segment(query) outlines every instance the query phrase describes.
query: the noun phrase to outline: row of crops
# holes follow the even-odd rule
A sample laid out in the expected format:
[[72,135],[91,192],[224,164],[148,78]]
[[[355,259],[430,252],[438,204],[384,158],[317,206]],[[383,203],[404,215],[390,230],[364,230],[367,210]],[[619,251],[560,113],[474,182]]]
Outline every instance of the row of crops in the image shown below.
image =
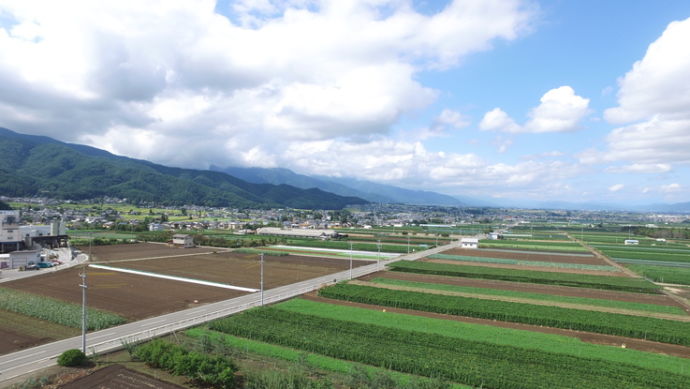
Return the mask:
[[[82,322],[82,309],[81,305],[76,304],[15,290],[4,288],[0,288],[0,309],[44,320],[66,326],[76,328],[81,328]],[[95,309],[88,308],[87,314],[88,318],[88,322],[87,326],[89,330],[98,330],[110,327],[116,325],[123,324],[126,320],[122,317],[116,314]]]
[[551,272],[544,272],[470,266],[425,262],[399,261],[388,266],[394,271],[461,277],[502,280],[509,281],[568,286],[647,293],[658,293],[659,287],[643,279],[611,276],[601,276]]
[[584,253],[589,251],[578,243],[574,242],[549,242],[513,240],[487,240],[480,240],[480,248],[487,248],[511,249],[526,250],[549,251],[558,252],[563,252]]
[[682,315],[686,314],[684,310],[677,306],[672,306],[613,300],[595,298],[564,296],[547,293],[526,292],[510,290],[497,289],[482,287],[463,286],[451,284],[401,280],[393,278],[377,277],[369,281],[377,284],[390,285],[444,291],[463,293],[468,293],[487,296],[498,296],[510,298],[517,298],[585,305],[650,312]]
[[683,268],[664,266],[642,265],[634,264],[625,266],[634,271],[655,282],[686,285],[690,285],[690,268]]
[[427,257],[433,259],[451,260],[455,261],[502,264],[512,265],[546,267],[568,269],[588,270],[607,271],[617,272],[619,270],[613,266],[605,265],[579,264],[571,263],[524,260],[484,257],[477,257],[456,255],[444,254],[434,254]]
[[324,297],[361,303],[430,312],[545,326],[623,336],[657,341],[667,343],[690,346],[690,323],[645,317],[527,304],[454,296],[450,296],[408,291],[385,289],[361,285],[340,284],[320,290],[319,294]]
[[568,388],[643,387],[657,388],[682,387],[690,385],[690,376],[652,369],[624,363],[606,363],[595,358],[561,354],[511,346],[492,344],[436,334],[315,316],[270,307],[252,310],[211,323],[211,330],[347,360],[383,367],[402,372],[429,377],[437,377],[478,387],[499,388]]
[[[288,240],[287,244],[292,246],[307,247],[322,248],[348,250],[350,249],[350,243],[346,241],[329,241],[307,240]],[[383,244],[379,247],[382,252],[399,253],[406,253],[410,250],[415,249],[419,250],[421,246],[413,246],[409,249],[407,245],[401,245]],[[352,249],[360,251],[370,251],[375,252],[380,249],[376,243],[352,243]],[[426,245],[422,247],[422,249],[427,249]]]

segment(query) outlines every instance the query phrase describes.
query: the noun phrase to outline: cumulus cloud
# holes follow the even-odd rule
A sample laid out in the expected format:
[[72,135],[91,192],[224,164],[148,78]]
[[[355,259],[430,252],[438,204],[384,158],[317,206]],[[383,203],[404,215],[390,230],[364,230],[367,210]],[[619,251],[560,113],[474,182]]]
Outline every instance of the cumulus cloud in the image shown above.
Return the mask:
[[615,184],[611,186],[607,189],[611,192],[617,192],[623,189],[624,188],[624,184]]
[[[534,10],[523,0],[454,0],[434,14],[418,12],[413,3],[395,0],[325,1],[235,1],[228,6],[229,18],[216,13],[214,0],[94,1],[8,0],[0,2],[0,13],[6,16],[0,32],[0,125],[24,132],[53,136],[63,140],[89,143],[117,153],[172,164],[196,167],[230,164],[269,166],[297,159],[287,154],[318,141],[334,142],[346,149],[381,140],[402,115],[428,106],[440,93],[418,81],[418,72],[452,67],[471,53],[490,49],[495,40],[514,40],[528,28]],[[467,126],[464,116],[453,110],[443,110],[432,126],[451,130]],[[315,161],[306,172],[325,170]]]
[[568,86],[563,86],[547,91],[540,100],[540,104],[529,112],[530,119],[523,125],[519,125],[505,112],[499,108],[495,108],[485,114],[480,124],[482,130],[500,131],[511,133],[531,133],[564,132],[577,130],[579,123],[588,113],[589,99],[576,95],[572,87]]
[[595,151],[590,151],[589,156],[604,161],[632,161],[634,166],[663,166],[663,170],[670,170],[670,164],[690,164],[690,135],[690,85],[687,80],[690,79],[690,47],[687,43],[690,38],[690,19],[670,23],[660,37],[649,46],[643,58],[633,64],[632,69],[619,80],[618,105],[605,111],[605,117],[610,123],[623,125],[611,131],[606,140],[608,148],[597,155]]

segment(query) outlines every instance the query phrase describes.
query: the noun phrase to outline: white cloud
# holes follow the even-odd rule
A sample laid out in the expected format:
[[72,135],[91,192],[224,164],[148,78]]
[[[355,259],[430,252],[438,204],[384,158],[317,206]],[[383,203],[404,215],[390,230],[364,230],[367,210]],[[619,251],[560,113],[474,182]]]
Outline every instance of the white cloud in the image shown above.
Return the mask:
[[501,109],[497,107],[485,114],[479,125],[481,130],[490,131],[500,131],[512,133],[521,132],[521,127],[515,123],[515,121],[505,112]]
[[540,100],[540,105],[532,109],[529,114],[530,119],[523,125],[518,125],[509,115],[499,108],[495,108],[485,114],[480,124],[480,129],[516,133],[531,133],[564,132],[577,130],[579,123],[588,113],[589,99],[577,96],[571,86],[562,86],[547,91]]
[[611,192],[617,192],[623,189],[624,187],[624,185],[622,184],[615,184],[611,186],[607,189]]
[[[451,67],[473,52],[490,49],[496,40],[513,40],[526,31],[534,13],[525,0],[454,0],[435,14],[419,13],[410,2],[397,0],[325,1],[237,1],[230,4],[231,20],[214,12],[215,1],[157,0],[143,2],[130,0],[89,1],[5,0],[0,3],[0,12],[15,24],[0,26],[0,125],[20,131],[51,136],[70,141],[85,141],[121,154],[172,164],[197,167],[249,163],[265,166],[291,159],[284,154],[316,140],[355,146],[387,134],[401,116],[430,105],[440,93],[418,81],[418,72]],[[434,124],[451,130],[467,126],[467,120],[457,111],[443,110]]]
[[410,135],[422,140],[429,139],[429,138],[450,135],[451,131],[460,129],[469,126],[470,122],[468,118],[464,115],[457,111],[449,109],[444,109],[432,122],[430,126]]
[[660,187],[660,191],[664,193],[672,193],[679,192],[682,188],[680,184],[676,183],[671,183],[673,184],[663,185]]
[[607,172],[618,173],[664,173],[668,172],[672,170],[671,165],[662,163],[652,164],[644,164],[636,163],[632,164],[623,166],[611,167],[606,169]]
[[605,117],[609,122],[624,125],[613,130],[607,138],[608,149],[601,152],[597,159],[605,161],[632,161],[634,166],[665,166],[690,163],[690,135],[690,89],[688,82],[690,78],[690,47],[687,43],[690,38],[690,19],[670,23],[662,35],[648,47],[647,51],[642,59],[634,63],[631,70],[619,80],[618,106],[606,110]]

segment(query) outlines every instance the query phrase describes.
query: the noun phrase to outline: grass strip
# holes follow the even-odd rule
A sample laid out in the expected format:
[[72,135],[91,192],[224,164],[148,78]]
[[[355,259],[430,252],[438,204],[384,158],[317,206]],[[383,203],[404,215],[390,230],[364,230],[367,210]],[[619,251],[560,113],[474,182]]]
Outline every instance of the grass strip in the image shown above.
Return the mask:
[[603,364],[599,360],[457,339],[451,337],[373,325],[365,325],[350,321],[326,319],[315,316],[283,311],[271,307],[250,310],[212,323],[211,329],[234,335],[324,355],[392,369],[410,374],[439,377],[448,380],[478,387],[501,388],[576,388],[635,387],[666,388],[690,386],[690,377],[656,370],[650,370],[626,364]]
[[509,346],[592,359],[599,359],[603,361],[635,365],[647,369],[655,369],[690,376],[690,359],[681,358],[629,349],[600,345],[584,342],[577,338],[573,337],[477,324],[383,311],[307,300],[298,298],[281,303],[275,306],[278,309],[326,318],[351,321],[367,325],[374,325],[446,336],[454,338],[499,345]]
[[399,261],[389,265],[390,269],[394,271],[462,277],[533,283],[612,290],[646,293],[658,293],[659,287],[643,279],[622,277],[589,275],[552,272],[544,272],[471,266],[413,261]]
[[[44,320],[69,327],[77,328],[81,328],[82,322],[82,307],[81,305],[20,291],[4,288],[0,288],[0,308],[9,311]],[[91,308],[88,308],[88,323],[87,325],[89,330],[98,330],[125,323],[126,319],[116,314]]]
[[[248,352],[250,352],[264,356],[274,358],[295,362],[305,361],[311,366],[316,368],[339,373],[348,374],[352,372],[355,366],[363,368],[367,373],[374,374],[383,372],[390,375],[398,384],[408,383],[414,379],[424,379],[424,377],[418,377],[398,372],[335,358],[313,353],[305,353],[292,348],[280,346],[250,339],[242,338],[203,328],[193,328],[186,331],[187,335],[194,338],[208,337],[213,343],[222,342],[231,347]],[[464,385],[454,384],[451,388],[458,389],[470,388]]]
[[438,295],[418,292],[394,290],[365,286],[345,284],[338,284],[320,290],[318,294],[324,297],[369,304],[455,315],[575,330],[630,337],[686,346],[690,346],[690,323],[646,317],[546,306],[471,298],[466,297]]
[[473,293],[497,296],[534,299],[538,300],[580,304],[642,311],[660,313],[665,313],[681,315],[687,314],[682,308],[675,306],[669,306],[631,302],[591,298],[564,296],[542,293],[523,292],[497,289],[443,284],[401,280],[378,277],[371,280],[372,282],[380,284],[408,286],[436,290],[449,291],[465,293]]
[[434,254],[429,256],[427,258],[460,261],[485,263],[506,264],[515,265],[545,267],[571,269],[586,270],[609,271],[614,272],[619,270],[613,266],[607,265],[576,264],[574,263],[548,262],[542,261],[521,260],[500,258],[480,257],[465,256],[444,254]]

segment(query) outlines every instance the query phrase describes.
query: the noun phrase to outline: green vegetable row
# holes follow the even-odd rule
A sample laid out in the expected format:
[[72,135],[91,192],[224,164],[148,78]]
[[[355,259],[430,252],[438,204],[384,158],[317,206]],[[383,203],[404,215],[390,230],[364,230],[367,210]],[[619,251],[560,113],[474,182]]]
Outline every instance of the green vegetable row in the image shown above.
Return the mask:
[[[24,292],[6,288],[0,288],[0,309],[17,313],[74,328],[81,328],[82,322],[82,309],[81,305]],[[127,321],[122,317],[113,313],[101,311],[96,309],[88,308],[87,313],[88,320],[87,327],[90,330],[98,330],[125,323]]]
[[394,271],[462,277],[488,279],[545,284],[602,289],[647,293],[658,293],[659,287],[643,279],[611,276],[603,276],[550,272],[544,272],[470,266],[414,261],[401,261],[388,265]]
[[607,271],[617,272],[619,270],[613,266],[607,265],[578,264],[576,263],[550,262],[544,261],[522,260],[501,258],[481,257],[466,256],[445,254],[434,254],[427,257],[433,259],[438,259],[460,261],[486,263],[509,264],[513,265],[546,267],[570,269],[588,270]]
[[320,290],[319,294],[324,297],[349,301],[423,311],[504,321],[616,335],[690,346],[690,323],[653,318],[555,307],[453,296],[449,296],[407,291],[393,290],[359,285],[339,284]]
[[211,329],[221,332],[348,360],[355,361],[403,372],[430,377],[437,377],[478,387],[493,388],[565,388],[642,387],[653,388],[684,387],[690,384],[690,377],[671,373],[658,371],[620,363],[603,363],[599,360],[465,340],[444,336],[325,318],[285,311],[271,307],[252,310],[211,323]]

